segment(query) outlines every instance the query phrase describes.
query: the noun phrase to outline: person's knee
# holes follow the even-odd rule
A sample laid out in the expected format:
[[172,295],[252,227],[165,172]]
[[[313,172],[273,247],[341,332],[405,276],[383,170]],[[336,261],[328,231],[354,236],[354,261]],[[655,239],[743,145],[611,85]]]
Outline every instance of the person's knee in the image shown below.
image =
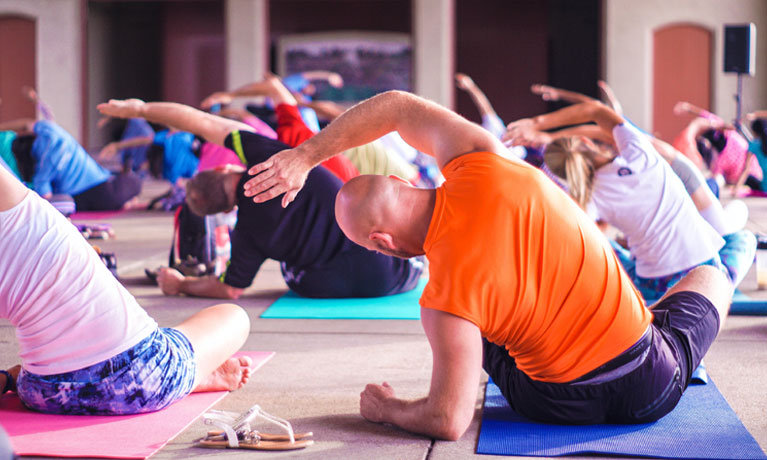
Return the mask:
[[241,307],[235,304],[223,304],[228,309],[232,322],[237,325],[238,329],[237,330],[242,333],[247,337],[250,331],[250,321],[249,316],[245,310]]
[[681,290],[698,292],[707,298],[718,309],[720,316],[720,322],[723,322],[731,302],[734,289],[728,277],[718,268],[708,265],[705,265],[694,268],[675,288]]
[[209,308],[215,312],[216,317],[221,318],[221,326],[225,327],[229,333],[231,333],[233,337],[240,337],[244,341],[247,337],[250,331],[250,320],[246,311],[241,307],[235,304],[220,304]]

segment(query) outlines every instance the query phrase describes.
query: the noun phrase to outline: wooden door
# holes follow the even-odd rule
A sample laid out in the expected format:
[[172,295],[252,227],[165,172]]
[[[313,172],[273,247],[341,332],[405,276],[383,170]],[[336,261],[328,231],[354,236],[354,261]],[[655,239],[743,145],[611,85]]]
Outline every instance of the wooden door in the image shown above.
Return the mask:
[[23,86],[36,87],[36,36],[35,32],[36,24],[33,20],[18,16],[0,16],[0,122],[21,118],[33,118],[37,115],[35,105],[23,95],[21,90]]
[[685,127],[692,117],[674,115],[672,109],[677,101],[686,101],[706,109],[710,109],[711,96],[712,46],[712,33],[705,28],[693,25],[685,24],[665,27],[654,31],[653,80],[653,132],[660,138],[670,142]]

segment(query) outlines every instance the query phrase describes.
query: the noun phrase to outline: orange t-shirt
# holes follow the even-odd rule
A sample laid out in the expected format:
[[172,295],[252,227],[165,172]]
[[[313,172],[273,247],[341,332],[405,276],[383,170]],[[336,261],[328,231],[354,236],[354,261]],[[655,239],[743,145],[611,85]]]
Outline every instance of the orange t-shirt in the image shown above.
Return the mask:
[[461,155],[449,163],[442,170],[446,181],[437,191],[435,208],[424,246],[429,263],[430,278],[420,301],[421,306],[450,313],[476,324],[485,338],[508,349],[518,368],[535,380],[563,383],[576,379],[622,353],[638,341],[652,320],[652,315],[622,268],[607,240],[584,212],[544,174],[527,164],[507,160],[487,151]]

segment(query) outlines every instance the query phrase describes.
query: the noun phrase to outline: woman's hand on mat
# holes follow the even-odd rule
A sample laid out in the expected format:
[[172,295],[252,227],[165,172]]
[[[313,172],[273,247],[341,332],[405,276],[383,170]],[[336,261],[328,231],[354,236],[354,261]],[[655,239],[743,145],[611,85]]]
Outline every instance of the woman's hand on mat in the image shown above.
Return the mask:
[[103,116],[104,115],[119,118],[128,118],[141,117],[140,113],[145,104],[145,102],[139,99],[135,99],[119,100],[113,99],[106,103],[102,103],[97,106],[97,108]]
[[157,282],[162,291],[166,295],[179,295],[182,282],[185,278],[183,274],[174,268],[163,267],[158,270],[157,277]]
[[385,381],[382,385],[372,384],[368,384],[365,389],[360,395],[360,414],[366,419],[375,423],[381,423],[386,422],[385,414],[386,412],[386,403],[396,397],[393,388]]
[[244,184],[244,194],[248,197],[253,197],[254,202],[261,203],[274,198],[284,193],[282,204],[283,209],[293,201],[305,182],[309,172],[313,166],[297,148],[280,151],[267,160],[250,168],[248,173],[254,177]]

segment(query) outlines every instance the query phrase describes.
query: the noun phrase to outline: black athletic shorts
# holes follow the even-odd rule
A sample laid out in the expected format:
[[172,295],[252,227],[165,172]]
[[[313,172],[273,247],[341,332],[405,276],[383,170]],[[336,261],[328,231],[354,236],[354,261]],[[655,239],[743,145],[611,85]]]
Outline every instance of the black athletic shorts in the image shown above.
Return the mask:
[[520,414],[531,419],[549,423],[576,424],[619,423],[623,424],[652,422],[664,416],[675,407],[689,383],[693,373],[718,333],[720,320],[717,310],[707,298],[696,292],[684,291],[673,294],[652,308],[654,318],[648,330],[637,343],[620,355],[594,371],[568,383],[551,383],[534,380],[516,368],[515,362],[505,348],[484,340],[484,368],[493,379],[512,408]]

